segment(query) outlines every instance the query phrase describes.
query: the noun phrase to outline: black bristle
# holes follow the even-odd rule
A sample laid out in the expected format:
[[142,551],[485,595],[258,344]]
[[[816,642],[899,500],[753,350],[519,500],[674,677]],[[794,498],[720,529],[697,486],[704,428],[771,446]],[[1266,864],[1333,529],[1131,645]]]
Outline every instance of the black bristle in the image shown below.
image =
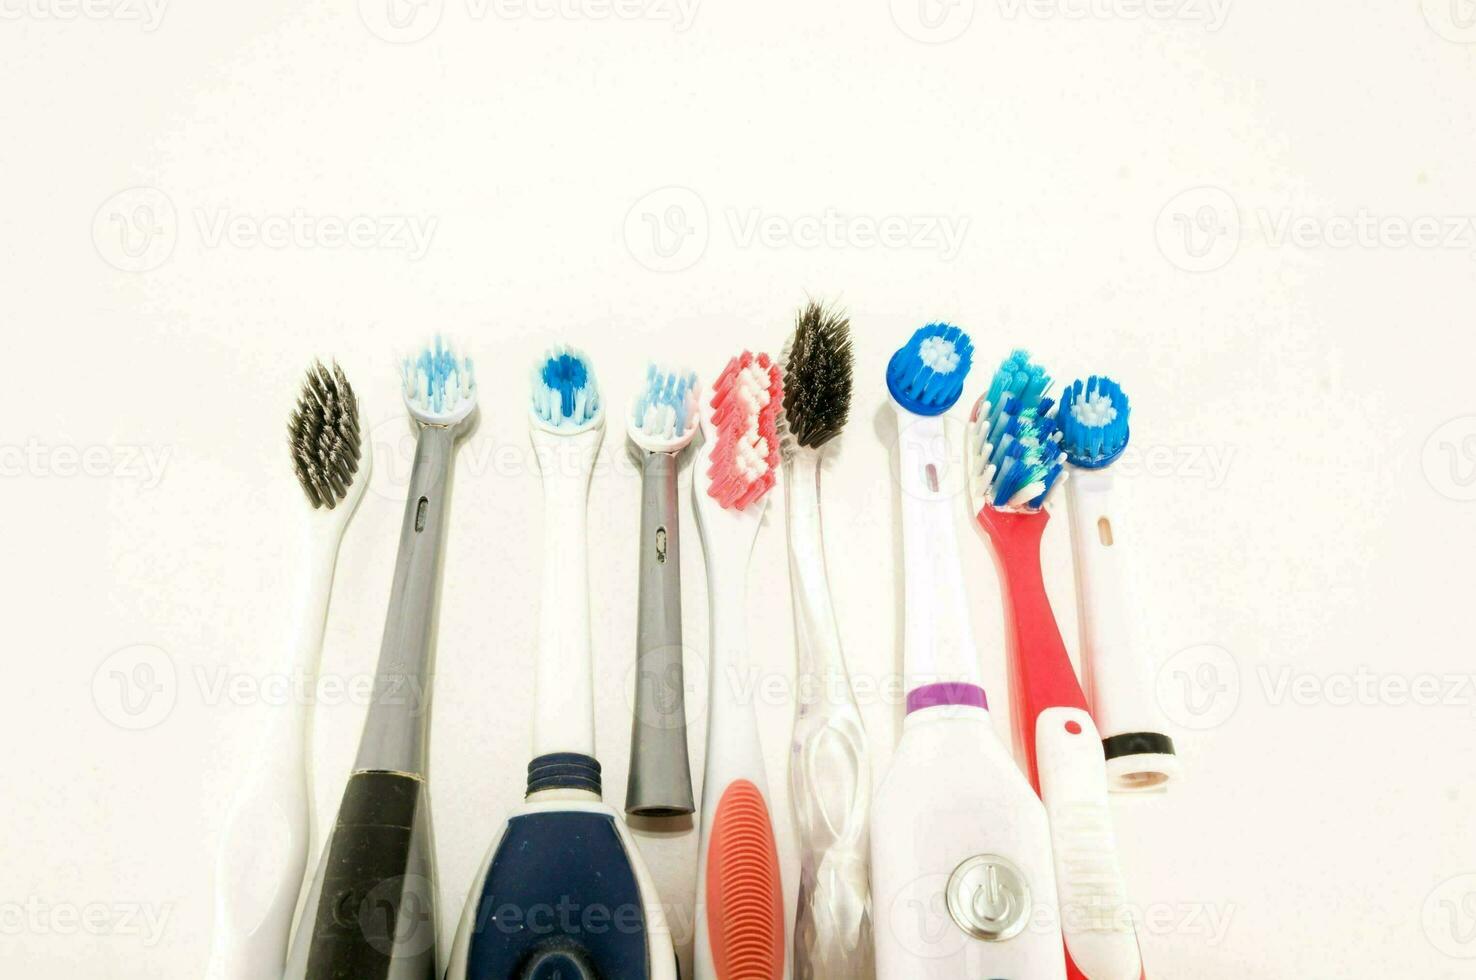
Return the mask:
[[784,413],[790,435],[801,447],[818,448],[839,434],[848,419],[852,391],[853,357],[849,319],[841,312],[812,301],[798,313],[784,368]]
[[332,508],[345,497],[359,466],[361,441],[356,397],[343,372],[335,362],[331,372],[320,361],[308,370],[296,407],[289,420],[289,440],[294,472],[313,506]]

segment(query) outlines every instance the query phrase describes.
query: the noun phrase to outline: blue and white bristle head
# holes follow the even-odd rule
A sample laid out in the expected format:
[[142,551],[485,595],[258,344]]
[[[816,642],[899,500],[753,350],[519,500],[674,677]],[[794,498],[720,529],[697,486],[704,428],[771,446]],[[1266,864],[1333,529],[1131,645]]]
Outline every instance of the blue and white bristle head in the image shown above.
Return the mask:
[[1058,416],[1062,437],[1061,445],[1072,465],[1088,469],[1105,467],[1118,458],[1128,443],[1130,406],[1126,395],[1117,383],[1107,377],[1093,375],[1085,381],[1077,380],[1065,391]]
[[1065,457],[1060,448],[1061,433],[1052,412],[1053,400],[1044,396],[1052,380],[1039,365],[1032,363],[1027,352],[1016,350],[997,369],[985,394],[976,403],[969,424],[966,442],[971,493],[975,509],[985,506],[1010,510],[1039,510],[1062,479]]
[[402,364],[403,397],[410,412],[420,422],[431,425],[453,425],[466,419],[476,407],[477,389],[473,365],[470,358],[459,357],[451,345],[438,336],[433,342],[414,356],[405,358]]
[[893,398],[901,407],[918,415],[935,416],[947,411],[958,399],[972,362],[973,346],[967,334],[959,328],[945,323],[933,323],[918,329],[907,343],[892,356],[887,369],[887,384]]
[[694,436],[699,418],[699,387],[695,372],[684,370],[666,370],[652,363],[648,368],[644,386],[632,405],[628,428],[629,437],[643,449],[653,452],[675,452],[686,446]]
[[531,386],[531,411],[535,421],[546,429],[566,434],[590,429],[603,422],[604,412],[597,381],[588,359],[580,350],[566,346],[551,348],[533,368]]

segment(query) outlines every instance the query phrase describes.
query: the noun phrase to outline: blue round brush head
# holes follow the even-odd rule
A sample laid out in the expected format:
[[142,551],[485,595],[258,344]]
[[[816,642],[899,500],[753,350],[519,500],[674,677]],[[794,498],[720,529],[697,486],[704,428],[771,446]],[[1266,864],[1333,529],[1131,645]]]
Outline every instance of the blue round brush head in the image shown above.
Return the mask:
[[1106,376],[1091,376],[1084,382],[1078,379],[1065,392],[1056,416],[1062,435],[1061,446],[1071,464],[1086,469],[1095,469],[1107,466],[1119,457],[1128,443],[1130,406],[1127,397],[1118,384]]
[[965,379],[971,367],[973,348],[970,338],[960,328],[944,323],[932,323],[917,330],[907,344],[893,355],[887,369],[887,384],[892,397],[902,407],[918,415],[935,416],[947,411],[960,397]]

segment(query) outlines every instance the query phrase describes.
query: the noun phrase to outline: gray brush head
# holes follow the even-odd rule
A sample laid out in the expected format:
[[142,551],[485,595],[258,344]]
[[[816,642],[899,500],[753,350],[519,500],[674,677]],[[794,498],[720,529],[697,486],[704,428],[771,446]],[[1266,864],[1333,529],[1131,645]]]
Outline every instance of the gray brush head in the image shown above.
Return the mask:
[[332,509],[345,498],[361,462],[361,436],[357,400],[341,368],[335,363],[331,371],[318,361],[307,371],[296,409],[289,420],[289,439],[294,472],[313,506]]
[[853,383],[853,356],[849,319],[840,312],[811,301],[796,317],[795,330],[785,349],[784,368],[784,417],[789,439],[799,446],[816,450],[841,432],[848,419]]

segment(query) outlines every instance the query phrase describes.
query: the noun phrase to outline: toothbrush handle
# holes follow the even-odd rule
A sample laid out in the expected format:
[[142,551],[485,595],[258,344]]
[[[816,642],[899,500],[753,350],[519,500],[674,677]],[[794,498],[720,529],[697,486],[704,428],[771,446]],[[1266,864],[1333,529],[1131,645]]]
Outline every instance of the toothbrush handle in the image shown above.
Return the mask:
[[1144,973],[1126,896],[1107,799],[1107,776],[1103,749],[1057,625],[1044,584],[1040,560],[1040,541],[1050,513],[1044,510],[1016,513],[985,508],[978,517],[993,542],[1003,585],[1007,639],[1011,653],[1016,732],[1025,749],[1029,773],[1048,812],[1069,980],[1142,980]]
[[412,775],[384,772],[356,772],[350,777],[315,887],[317,902],[304,926],[312,929],[306,952],[305,978],[352,977],[403,977],[407,980],[434,980],[436,973],[436,931],[435,896],[428,793],[424,783]]
[[[264,976],[278,976],[283,969],[295,907],[307,865],[310,826],[306,762],[307,706],[295,697],[269,718],[250,773],[234,798],[224,824],[215,865],[215,919],[206,980],[257,980]],[[308,678],[314,677],[321,646],[337,545],[314,531],[306,540],[302,559],[303,581],[296,592],[298,607],[293,621],[290,672]]]
[[1128,615],[1133,608],[1124,556],[1123,528],[1114,521],[1115,478],[1110,469],[1077,471],[1066,485],[1076,575],[1083,674],[1090,703],[1110,757],[1131,756],[1127,770],[1117,776],[1114,788],[1127,791],[1161,787],[1177,770],[1174,749],[1155,695],[1156,687],[1153,666],[1144,649],[1134,643]]
[[691,813],[695,810],[687,743],[681,597],[680,538],[678,503],[678,453],[642,452],[643,494],[641,513],[639,602],[636,689],[625,812],[667,816]]

